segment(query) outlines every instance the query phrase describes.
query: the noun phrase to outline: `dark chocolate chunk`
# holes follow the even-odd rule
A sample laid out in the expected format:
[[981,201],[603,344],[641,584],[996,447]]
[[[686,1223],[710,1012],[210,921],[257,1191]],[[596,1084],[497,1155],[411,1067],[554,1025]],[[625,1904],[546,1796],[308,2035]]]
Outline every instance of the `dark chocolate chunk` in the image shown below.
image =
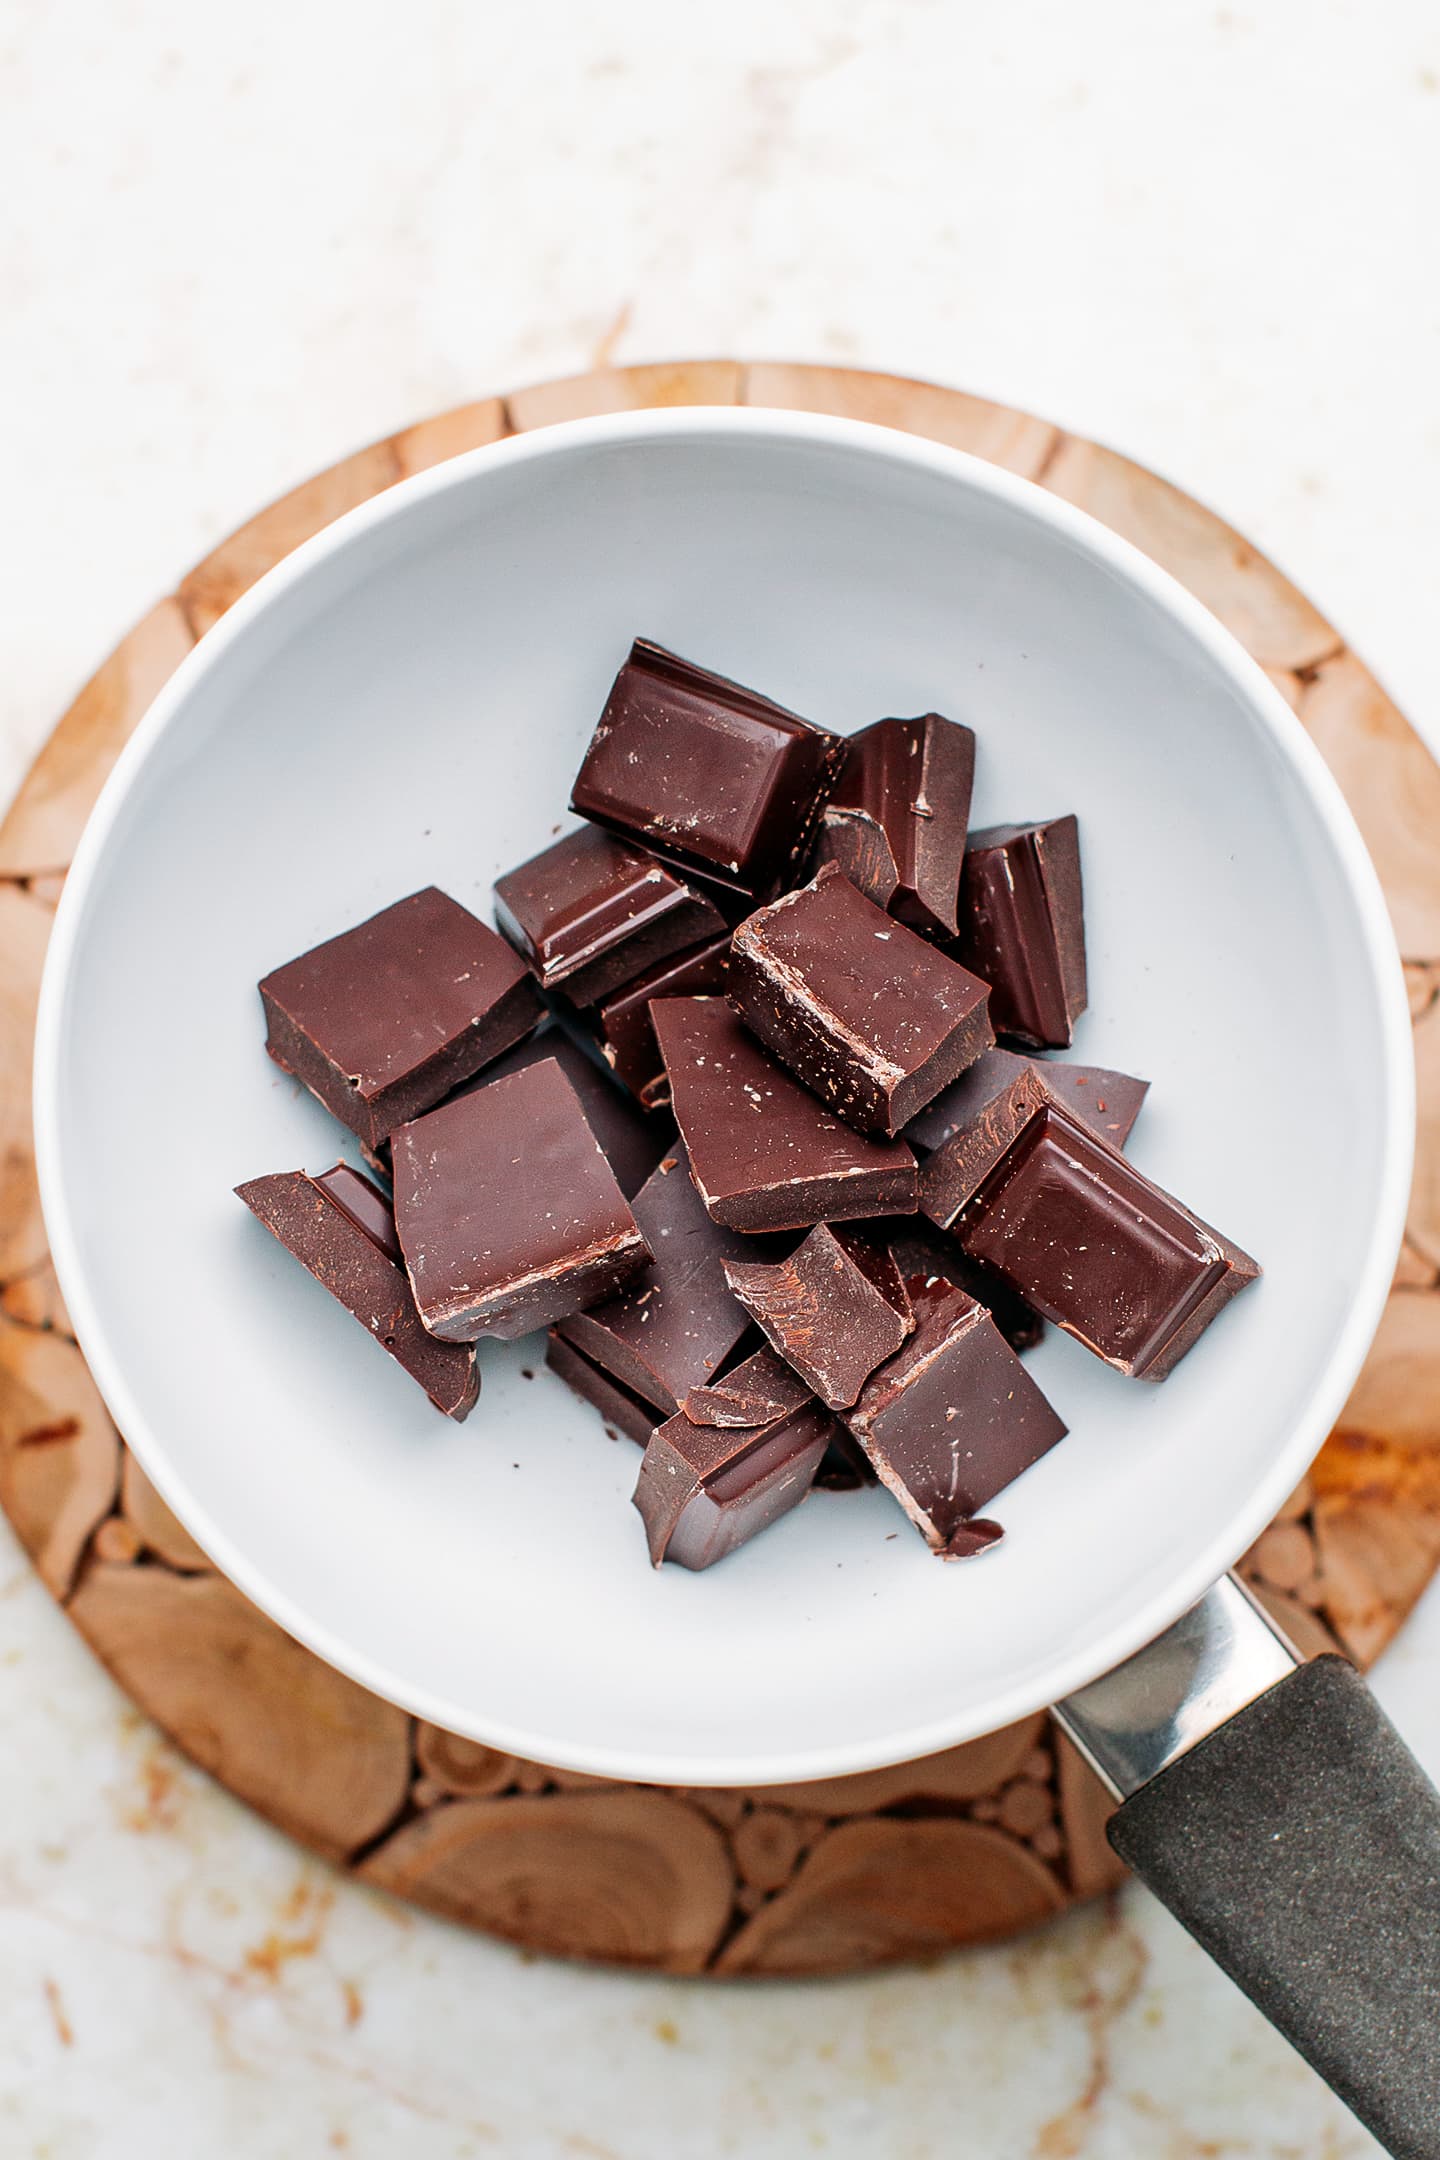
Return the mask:
[[964,1250],[999,1272],[1030,1304],[1123,1373],[1148,1380],[1163,1380],[1224,1306],[1261,1272],[1252,1258],[1208,1226],[1067,1113],[1052,1103],[1031,1120],[956,1224]]
[[971,834],[961,880],[959,959],[991,986],[990,1016],[997,1033],[1031,1046],[1064,1048],[1070,1043],[1074,1022],[1088,1003],[1078,825],[1073,815],[1046,822],[990,828]]
[[924,1216],[919,1214],[860,1226],[868,1236],[882,1238],[889,1247],[904,1278],[919,1276],[953,1284],[987,1307],[1011,1347],[1018,1352],[1032,1348],[1043,1338],[1045,1322],[1001,1276],[967,1255],[953,1237],[943,1232]]
[[1005,1533],[1002,1525],[988,1518],[976,1517],[961,1524],[954,1530],[942,1551],[942,1557],[947,1560],[973,1558],[991,1550],[1003,1539]]
[[1122,1151],[1149,1091],[1149,1082],[1096,1066],[1050,1058],[1042,1059],[997,1047],[988,1050],[908,1124],[902,1137],[917,1150],[935,1151],[967,1128],[1020,1074],[1029,1072],[1050,1097],[1115,1148]]
[[392,1139],[396,1224],[419,1310],[429,1330],[447,1340],[466,1341],[487,1333],[510,1339],[565,1317],[624,1288],[651,1255],[570,1083],[555,1059],[547,1059],[457,1099],[398,1129]]
[[717,993],[723,991],[728,971],[731,935],[726,933],[665,961],[603,1002],[595,1016],[602,1053],[617,1077],[649,1109],[669,1102],[669,1084],[648,1008],[654,997]]
[[806,1085],[859,1130],[894,1135],[993,1042],[986,985],[864,896],[830,863],[813,882],[753,914],[735,933],[727,988],[729,997],[755,1033]]
[[666,857],[701,870],[755,898],[767,898],[782,886],[808,851],[821,809],[845,756],[845,742],[741,686],[641,639],[619,672],[575,783],[571,808],[587,818],[637,838]]
[[915,1332],[895,1356],[871,1376],[846,1420],[884,1483],[937,1552],[1000,1491],[1058,1442],[1067,1430],[982,1305],[949,1283],[914,1278],[908,1286],[915,1314]]
[[813,1229],[789,1257],[774,1263],[725,1260],[725,1280],[772,1344],[828,1408],[839,1411],[853,1405],[869,1375],[899,1348],[914,1325],[904,1283],[889,1251],[845,1230],[822,1224]]
[[439,1411],[462,1421],[474,1407],[480,1387],[473,1346],[439,1342],[423,1327],[398,1251],[390,1209],[381,1192],[348,1166],[338,1165],[318,1178],[296,1171],[262,1176],[236,1188],[237,1194],[263,1225],[421,1386]]
[[[447,1103],[550,1058],[557,1062],[580,1099],[587,1120],[627,1199],[632,1199],[677,1140],[673,1118],[661,1112],[646,1117],[600,1064],[553,1017],[548,1017],[537,1032],[445,1098]],[[391,1169],[389,1142],[378,1151],[367,1151],[375,1168],[388,1177]]]
[[817,1403],[812,1400],[759,1427],[732,1428],[696,1425],[682,1411],[655,1431],[646,1449],[633,1501],[645,1524],[652,1562],[657,1567],[668,1560],[693,1570],[706,1569],[800,1504],[810,1488],[827,1446],[834,1419]]
[[570,1344],[552,1327],[547,1334],[546,1363],[576,1395],[596,1409],[606,1424],[645,1447],[658,1421],[653,1407],[636,1396]]
[[700,1386],[721,1368],[748,1328],[747,1312],[726,1281],[725,1266],[752,1242],[713,1223],[694,1187],[682,1147],[664,1160],[633,1200],[634,1217],[654,1258],[622,1295],[558,1322],[558,1334],[665,1416],[677,1411],[692,1387]]
[[758,1349],[722,1377],[689,1391],[682,1407],[693,1424],[731,1428],[765,1425],[802,1407],[812,1393],[793,1368],[768,1347]]
[[958,890],[965,847],[975,759],[975,737],[969,728],[932,713],[914,719],[884,718],[850,738],[847,761],[822,817],[819,859],[833,861],[865,895],[896,918],[929,935],[956,935]]
[[267,1021],[267,1050],[276,1063],[295,1076],[372,1150],[379,1148],[395,1126],[424,1112],[534,1028],[543,1011],[530,974],[502,938],[433,886],[416,893],[276,970],[258,985]]
[[671,955],[725,929],[724,921],[712,902],[652,854],[590,824],[570,833],[495,883],[495,910],[500,929],[547,989],[561,988],[579,1006],[596,1002]]
[[713,1220],[746,1231],[805,1229],[818,1222],[914,1211],[917,1173],[913,1154],[902,1142],[858,1136],[769,1058],[723,999],[655,999],[651,1013],[671,1084],[674,1112],[689,1152],[691,1174]]

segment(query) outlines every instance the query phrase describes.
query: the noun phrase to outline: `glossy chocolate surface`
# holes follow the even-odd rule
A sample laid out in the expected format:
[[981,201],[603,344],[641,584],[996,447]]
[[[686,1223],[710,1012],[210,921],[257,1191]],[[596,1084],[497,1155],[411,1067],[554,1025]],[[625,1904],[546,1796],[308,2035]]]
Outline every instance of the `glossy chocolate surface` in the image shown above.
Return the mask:
[[652,854],[591,824],[567,835],[495,883],[495,910],[500,929],[547,989],[562,988],[577,1005],[594,1003],[673,953],[724,931],[724,922],[712,902]]
[[1153,1380],[1163,1379],[1229,1300],[1259,1274],[1257,1264],[1057,1106],[1049,1105],[1033,1120],[976,1196],[956,1228],[965,1250],[1003,1275],[1031,1305],[1126,1375]]
[[298,1171],[266,1175],[235,1188],[238,1196],[263,1225],[425,1391],[437,1409],[458,1421],[466,1418],[478,1399],[479,1383],[473,1346],[439,1342],[423,1327],[406,1273],[392,1253],[394,1233],[384,1195],[347,1166],[340,1165],[316,1179]]
[[809,884],[754,913],[735,933],[726,993],[760,1040],[816,1094],[859,1130],[894,1135],[993,1042],[986,985],[865,896],[831,863]]
[[504,940],[444,893],[433,887],[421,890],[274,971],[258,985],[267,1021],[267,1050],[276,1063],[293,1074],[372,1149],[380,1148],[394,1126],[422,1113],[532,1030],[543,1012],[529,972]]
[[417,1302],[427,1327],[446,1340],[475,1340],[482,1332],[510,1338],[561,1319],[624,1288],[649,1258],[648,1248],[584,1114],[579,1098],[555,1059],[546,1059],[470,1093],[397,1130],[392,1139],[396,1225]]
[[915,1314],[915,1331],[899,1352],[871,1377],[845,1420],[884,1482],[937,1553],[1000,1491],[1064,1437],[1066,1429],[984,1308],[954,1285],[915,1278],[907,1285]]
[[727,978],[731,938],[729,931],[666,960],[603,1002],[595,1016],[602,1053],[615,1075],[649,1110],[669,1102],[669,1084],[648,1008],[655,997],[722,993]]
[[643,1518],[653,1565],[670,1561],[695,1571],[711,1566],[799,1505],[809,1490],[826,1451],[834,1420],[817,1402],[811,1401],[763,1426],[738,1428],[696,1425],[682,1412],[657,1429],[646,1448],[633,1502]]
[[572,809],[759,899],[776,891],[808,851],[821,810],[845,755],[844,742],[742,686],[639,639],[617,677],[576,781]]
[[1088,1002],[1078,825],[1073,815],[1046,822],[990,828],[971,834],[961,879],[961,932],[955,950],[960,960],[991,986],[991,1017],[996,1033],[1028,1046],[1063,1048],[1070,1044],[1074,1022]]
[[772,1263],[727,1259],[724,1278],[774,1348],[832,1411],[852,1406],[873,1370],[897,1351],[914,1324],[905,1286],[890,1251],[842,1229],[820,1224],[787,1258]]
[[865,895],[896,918],[927,934],[953,937],[957,932],[958,887],[965,848],[975,760],[975,736],[969,728],[932,713],[910,719],[886,718],[850,737],[845,765],[822,817],[818,858],[834,862]]
[[754,1241],[713,1224],[691,1180],[683,1146],[666,1157],[632,1202],[633,1214],[654,1258],[621,1295],[558,1322],[557,1333],[664,1416],[678,1410],[690,1390],[712,1378],[739,1342],[749,1323],[745,1308],[727,1284],[725,1268]]
[[692,1175],[713,1220],[746,1231],[804,1229],[818,1222],[912,1212],[916,1204],[916,1159],[901,1141],[872,1139],[855,1133],[768,1056],[724,1000],[704,998],[654,1000],[650,1010],[671,1084],[673,1109],[688,1150]]

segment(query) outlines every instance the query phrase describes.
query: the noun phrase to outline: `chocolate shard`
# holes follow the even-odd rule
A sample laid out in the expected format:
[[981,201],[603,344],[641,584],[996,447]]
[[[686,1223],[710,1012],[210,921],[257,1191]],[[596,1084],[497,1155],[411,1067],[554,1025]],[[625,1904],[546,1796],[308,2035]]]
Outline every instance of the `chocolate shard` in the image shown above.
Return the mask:
[[772,1344],[827,1407],[838,1412],[853,1405],[870,1373],[897,1350],[915,1325],[904,1284],[890,1251],[844,1230],[817,1225],[788,1258],[773,1263],[726,1260],[723,1271],[729,1286]]
[[971,834],[962,872],[957,957],[991,987],[990,1015],[997,1034],[1033,1047],[1068,1047],[1075,1021],[1088,1003],[1078,825],[1074,815],[1044,822],[990,828]]
[[265,1175],[235,1188],[238,1196],[267,1229],[426,1392],[436,1409],[461,1422],[475,1406],[480,1386],[473,1346],[439,1342],[423,1327],[399,1253],[389,1203],[378,1189],[347,1165],[339,1164],[316,1178],[298,1171]]
[[692,1176],[713,1221],[747,1232],[807,1228],[818,1222],[913,1212],[916,1204],[915,1156],[901,1141],[862,1137],[829,1113],[806,1089],[768,1056],[723,1000],[697,997],[652,1001],[651,1014],[671,1085],[673,1109],[688,1150]]
[[935,1151],[968,1129],[1021,1075],[1029,1075],[1050,1099],[1058,1103],[1117,1150],[1123,1150],[1149,1091],[1150,1083],[1113,1070],[1052,1058],[1039,1058],[997,1047],[984,1052],[976,1062],[906,1126],[903,1138],[918,1151]]
[[652,1561],[657,1568],[667,1560],[696,1571],[709,1567],[798,1506],[810,1488],[827,1446],[834,1420],[820,1404],[810,1401],[759,1427],[732,1428],[696,1425],[682,1411],[657,1429],[646,1448],[633,1500],[644,1522]]
[[606,1424],[645,1447],[658,1422],[654,1409],[585,1356],[552,1327],[548,1330],[545,1363],[577,1396],[598,1411]]
[[833,861],[868,898],[899,920],[930,936],[955,936],[958,930],[958,890],[965,847],[975,759],[975,736],[969,728],[933,712],[916,718],[881,719],[850,738],[848,759],[822,816],[818,860]]
[[485,1332],[509,1339],[556,1321],[625,1287],[651,1255],[586,1118],[578,1096],[555,1059],[547,1059],[449,1103],[396,1131],[392,1139],[396,1224],[419,1310],[428,1329],[445,1340],[468,1341]]
[[782,887],[809,850],[821,809],[845,757],[844,739],[813,726],[755,692],[638,639],[617,677],[574,785],[572,809],[754,898],[766,898]]
[[992,1549],[1002,1541],[1005,1533],[1002,1525],[990,1519],[976,1517],[959,1525],[952,1533],[942,1551],[942,1557],[947,1560],[974,1558]]
[[1002,1277],[966,1254],[954,1237],[944,1233],[926,1217],[918,1214],[860,1226],[870,1237],[882,1237],[890,1248],[904,1280],[917,1276],[963,1289],[990,1312],[1008,1343],[1017,1353],[1034,1347],[1043,1338],[1045,1322]]
[[594,1017],[602,1053],[613,1073],[649,1110],[669,1103],[669,1085],[648,1007],[655,997],[718,993],[723,991],[727,977],[731,941],[728,929],[725,933],[668,959],[605,1000]]
[[496,915],[501,931],[529,965],[545,989],[561,989],[579,1006],[596,1002],[677,951],[724,931],[725,923],[712,901],[654,855],[590,824],[568,834],[497,881],[494,889]]
[[267,1022],[267,1051],[372,1150],[380,1148],[393,1128],[430,1108],[536,1026],[544,1010],[528,972],[503,938],[433,886],[415,893],[267,975],[258,986]]
[[727,995],[762,1042],[812,1090],[858,1130],[893,1136],[993,1042],[986,985],[866,898],[830,863],[812,882],[754,913],[734,934]]
[[1194,1215],[1068,1113],[1051,1103],[1032,1119],[963,1213],[956,1230],[965,1251],[1001,1274],[1032,1306],[1129,1377],[1163,1380],[1228,1302],[1260,1273],[1257,1262]]
[[907,1285],[915,1314],[915,1331],[899,1352],[870,1377],[846,1420],[878,1474],[935,1551],[943,1553],[957,1531],[1064,1436],[1066,1428],[981,1305],[952,1284],[915,1278]]
[[799,1409],[810,1397],[810,1390],[793,1368],[768,1347],[757,1350],[719,1378],[690,1390],[682,1406],[687,1417],[695,1424],[731,1428],[753,1427],[768,1424]]
[[721,1368],[748,1328],[747,1311],[727,1283],[725,1269],[753,1241],[714,1225],[694,1187],[682,1147],[665,1158],[633,1201],[633,1215],[654,1258],[621,1295],[558,1322],[560,1336],[664,1416],[676,1412],[692,1387],[700,1386]]

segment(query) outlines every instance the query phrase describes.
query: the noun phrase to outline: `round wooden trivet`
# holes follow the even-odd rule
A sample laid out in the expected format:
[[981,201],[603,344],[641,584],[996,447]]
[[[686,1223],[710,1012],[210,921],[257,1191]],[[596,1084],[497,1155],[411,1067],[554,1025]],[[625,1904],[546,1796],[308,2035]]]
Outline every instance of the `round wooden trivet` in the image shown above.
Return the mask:
[[1378,1339],[1344,1416],[1306,1483],[1246,1558],[1244,1571],[1306,1651],[1338,1644],[1367,1665],[1397,1630],[1440,1558],[1440,768],[1367,672],[1303,596],[1221,520],[1149,472],[1031,416],[932,385],[846,370],[720,362],[603,371],[458,409],[359,452],[264,511],[212,553],[123,640],[59,723],[0,828],[0,1500],[47,1585],[125,1690],[185,1752],[277,1825],[367,1882],[539,1950],[673,1970],[738,1974],[829,1973],[914,1957],[1020,1929],[1113,1884],[1121,1874],[1103,1838],[1107,1799],[1045,1715],[931,1759],[860,1777],[752,1794],[610,1785],[509,1758],[416,1721],[348,1681],[291,1641],[219,1576],[156,1495],[114,1431],[74,1342],[45,1245],[31,1157],[29,1078],[33,1011],[52,911],[83,822],[122,743],[186,651],[257,577],[333,518],[412,472],[504,436],[584,414],[663,405],[750,403],[847,414],[949,442],[1026,475],[1088,510],[1176,574],[1239,636],[1294,706],[1344,788],[1379,867],[1412,986],[1420,1083],[1420,1142],[1409,1235]]

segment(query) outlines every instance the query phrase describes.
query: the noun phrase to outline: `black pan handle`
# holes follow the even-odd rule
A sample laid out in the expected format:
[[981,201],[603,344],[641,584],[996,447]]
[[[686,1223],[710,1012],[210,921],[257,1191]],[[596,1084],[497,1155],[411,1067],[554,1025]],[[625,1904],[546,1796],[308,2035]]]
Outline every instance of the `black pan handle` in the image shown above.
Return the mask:
[[[1236,1710],[1211,1685],[1220,1720],[1124,1797],[1108,1828],[1113,1848],[1328,2083],[1396,2160],[1440,2160],[1440,1798],[1356,1672],[1342,1657],[1327,1655],[1284,1672]],[[1114,1674],[1060,1707],[1061,1719],[1118,1791],[1127,1786],[1103,1760],[1087,1698],[1113,1684]],[[1167,1641],[1129,1661],[1133,1681]]]

